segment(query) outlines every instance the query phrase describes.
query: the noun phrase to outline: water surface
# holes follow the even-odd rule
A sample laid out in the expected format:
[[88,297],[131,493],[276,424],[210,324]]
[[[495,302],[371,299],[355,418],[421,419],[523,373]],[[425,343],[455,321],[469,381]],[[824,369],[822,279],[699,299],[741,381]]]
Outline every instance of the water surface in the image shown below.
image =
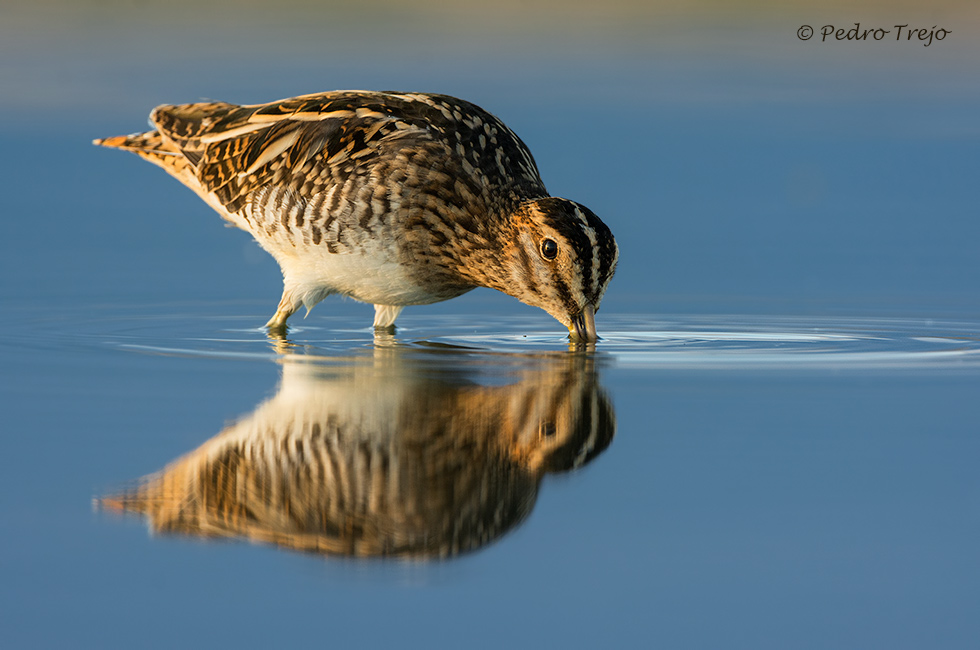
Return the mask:
[[371,633],[380,644],[425,634],[431,624],[461,636],[507,602],[511,625],[484,631],[486,645],[501,643],[517,629],[536,636],[542,618],[556,624],[566,618],[566,606],[584,599],[599,624],[576,631],[573,645],[632,636],[652,623],[674,641],[709,638],[698,612],[711,607],[716,625],[752,644],[793,644],[804,630],[828,646],[845,637],[814,623],[813,611],[868,638],[921,641],[939,616],[970,630],[977,573],[974,550],[977,440],[978,323],[940,320],[600,314],[603,339],[593,350],[571,350],[557,323],[536,314],[410,316],[396,336],[374,341],[367,308],[350,317],[308,317],[283,341],[268,338],[260,328],[262,310],[242,311],[240,304],[92,308],[73,315],[51,310],[24,325],[33,335],[5,339],[9,402],[4,460],[7,585],[16,585],[19,641],[57,638],[40,615],[52,589],[68,599],[61,616],[84,629],[82,645],[129,644],[141,638],[161,609],[179,613],[185,625],[156,633],[155,644],[176,644],[189,632],[203,639],[253,641],[251,635],[214,631],[213,611],[300,619],[292,634],[315,637],[325,611],[337,637],[355,643],[383,611],[387,624]]

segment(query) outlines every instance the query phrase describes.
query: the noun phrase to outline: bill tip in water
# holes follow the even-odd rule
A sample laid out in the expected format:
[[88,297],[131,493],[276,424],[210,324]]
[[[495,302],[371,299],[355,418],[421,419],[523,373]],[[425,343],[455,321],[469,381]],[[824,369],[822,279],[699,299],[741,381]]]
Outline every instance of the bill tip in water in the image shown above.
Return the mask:
[[574,341],[592,343],[598,340],[594,319],[595,309],[592,304],[587,304],[578,315],[573,317],[571,326],[569,328],[569,338]]

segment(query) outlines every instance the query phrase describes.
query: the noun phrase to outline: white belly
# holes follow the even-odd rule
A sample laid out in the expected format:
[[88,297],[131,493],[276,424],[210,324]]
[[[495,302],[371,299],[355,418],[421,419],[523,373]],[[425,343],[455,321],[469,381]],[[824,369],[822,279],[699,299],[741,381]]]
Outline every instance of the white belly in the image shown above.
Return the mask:
[[[386,259],[381,255],[369,255],[306,250],[304,254],[294,256],[276,255],[283,272],[285,285],[303,296],[317,294],[314,303],[331,294],[338,293],[367,303],[385,305],[414,305],[435,302],[444,299],[434,295],[419,284],[416,276],[397,263]],[[309,306],[305,298],[303,302]]]

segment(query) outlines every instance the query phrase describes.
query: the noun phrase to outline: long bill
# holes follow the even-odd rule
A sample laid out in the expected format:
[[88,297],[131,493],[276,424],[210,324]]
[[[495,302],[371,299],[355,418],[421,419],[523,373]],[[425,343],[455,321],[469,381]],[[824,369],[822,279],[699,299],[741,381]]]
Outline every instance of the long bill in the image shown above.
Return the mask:
[[593,304],[586,304],[582,311],[572,319],[572,325],[569,329],[571,339],[586,342],[595,342],[598,338],[594,318],[595,310]]

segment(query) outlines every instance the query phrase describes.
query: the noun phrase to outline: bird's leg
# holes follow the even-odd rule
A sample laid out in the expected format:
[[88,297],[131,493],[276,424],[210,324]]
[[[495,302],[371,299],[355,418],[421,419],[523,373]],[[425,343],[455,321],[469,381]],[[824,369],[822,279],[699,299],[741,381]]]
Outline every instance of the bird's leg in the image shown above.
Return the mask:
[[375,308],[374,329],[378,332],[394,333],[395,327],[394,323],[403,308],[402,306],[386,305],[381,305],[375,304]]
[[266,323],[266,327],[273,332],[285,332],[287,319],[297,310],[299,305],[294,301],[290,291],[284,291],[276,312],[274,316]]

